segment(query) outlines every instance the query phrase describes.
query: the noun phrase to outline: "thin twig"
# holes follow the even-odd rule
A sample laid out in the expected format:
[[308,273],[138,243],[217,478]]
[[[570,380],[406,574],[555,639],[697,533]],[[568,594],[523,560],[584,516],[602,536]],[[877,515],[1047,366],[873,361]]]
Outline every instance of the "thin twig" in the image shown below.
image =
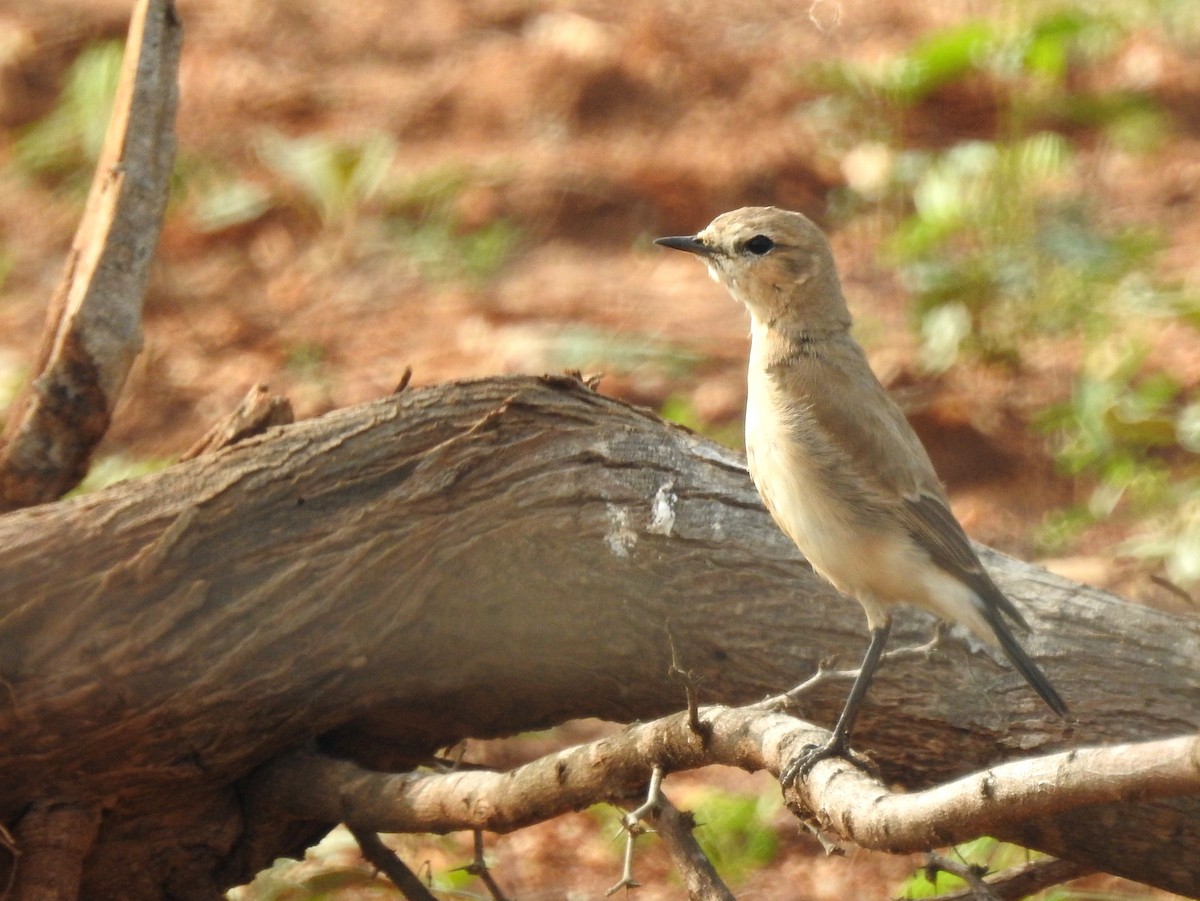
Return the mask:
[[[859,675],[860,669],[837,670],[828,668],[825,663],[821,663],[816,673],[803,682],[784,693],[763,699],[750,707],[772,710],[795,710],[797,700],[825,683],[835,681],[852,681]],[[948,630],[947,624],[939,621],[930,640],[921,644],[896,648],[885,652],[882,656],[881,663],[912,659],[928,659],[942,647]]]
[[621,819],[622,830],[626,836],[626,842],[621,879],[606,892],[606,896],[611,896],[622,888],[632,888],[641,885],[633,878],[633,855],[636,838],[647,830],[641,822],[652,813],[658,811],[665,800],[661,791],[661,785],[664,775],[663,766],[655,764],[652,769],[646,800],[642,805],[623,815]]
[[460,869],[480,879],[484,884],[494,901],[508,901],[507,897],[491,874],[486,864],[484,853],[483,832],[479,830],[473,830],[474,840],[474,861]]
[[668,677],[683,685],[687,704],[689,728],[700,740],[705,745],[711,736],[711,728],[700,720],[696,681],[691,671],[683,669],[679,660],[675,641],[668,621],[665,625],[671,656],[671,662],[668,672]]
[[641,883],[637,882],[633,875],[634,834],[630,832],[627,837],[623,860],[622,876],[619,881],[606,891],[606,897],[610,897],[623,888],[628,889],[640,887]]
[[1197,606],[1196,598],[1190,593],[1166,577],[1156,574],[1150,574],[1149,579],[1152,583],[1166,590],[1179,599],[1192,606]]
[[[1003,901],[1017,901],[1044,890],[1095,873],[1095,867],[1073,861],[1050,858],[1044,858],[1011,868],[984,880],[992,896]],[[967,888],[937,896],[931,901],[973,901],[977,897],[972,886]]]
[[953,860],[931,850],[928,854],[925,870],[926,877],[931,883],[935,883],[938,872],[945,872],[958,877],[966,882],[972,898],[976,901],[1002,901],[991,890],[982,877],[987,871],[986,867]]
[[358,844],[365,860],[390,879],[399,891],[410,901],[437,901],[437,899],[413,872],[392,850],[388,848],[374,831],[359,829],[349,824],[345,824]]

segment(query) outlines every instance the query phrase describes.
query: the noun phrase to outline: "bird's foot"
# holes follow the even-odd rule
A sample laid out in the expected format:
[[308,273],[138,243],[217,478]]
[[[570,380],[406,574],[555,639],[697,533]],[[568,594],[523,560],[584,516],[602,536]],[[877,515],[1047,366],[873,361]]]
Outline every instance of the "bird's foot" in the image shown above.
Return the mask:
[[821,744],[807,744],[802,747],[800,753],[793,757],[784,768],[780,777],[781,785],[786,788],[799,778],[806,777],[817,763],[828,758],[841,758],[855,767],[866,772],[872,772],[874,767],[871,761],[851,749],[847,738],[833,733],[827,741]]

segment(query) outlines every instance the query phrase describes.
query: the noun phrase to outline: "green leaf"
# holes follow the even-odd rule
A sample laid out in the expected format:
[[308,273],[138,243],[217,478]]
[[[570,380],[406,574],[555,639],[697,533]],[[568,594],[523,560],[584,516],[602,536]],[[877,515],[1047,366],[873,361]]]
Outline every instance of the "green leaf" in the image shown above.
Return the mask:
[[897,61],[891,71],[887,86],[892,94],[904,101],[913,103],[923,99],[943,86],[961,79],[978,68],[986,53],[995,46],[996,38],[993,28],[988,22],[976,21],[939,32],[916,44],[911,50]]

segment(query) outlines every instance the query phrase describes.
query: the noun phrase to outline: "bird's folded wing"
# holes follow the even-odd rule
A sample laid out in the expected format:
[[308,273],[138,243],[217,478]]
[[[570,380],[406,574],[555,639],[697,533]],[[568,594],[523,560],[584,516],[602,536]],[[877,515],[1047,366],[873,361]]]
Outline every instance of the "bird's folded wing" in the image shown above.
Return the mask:
[[941,499],[925,493],[905,497],[897,511],[909,534],[918,545],[927,552],[934,563],[949,574],[965,583],[985,604],[994,606],[1027,632],[1030,628],[1015,606],[992,581],[971,546],[968,537],[951,511]]

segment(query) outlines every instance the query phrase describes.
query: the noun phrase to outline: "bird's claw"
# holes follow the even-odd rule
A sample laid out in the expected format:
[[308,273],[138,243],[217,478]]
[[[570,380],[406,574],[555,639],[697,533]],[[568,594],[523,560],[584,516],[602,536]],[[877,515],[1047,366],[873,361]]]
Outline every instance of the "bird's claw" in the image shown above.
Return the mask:
[[837,736],[833,736],[822,744],[807,744],[802,747],[800,753],[791,759],[781,774],[781,783],[785,786],[791,785],[795,780],[801,777],[806,777],[813,767],[822,760],[832,757],[842,757],[849,758],[849,749],[845,741]]
[[823,760],[831,758],[840,758],[860,770],[870,773],[875,771],[875,766],[869,759],[853,751],[844,737],[832,734],[827,741],[821,744],[804,744],[797,755],[790,760],[781,773],[780,780],[782,786],[786,788],[794,783],[797,779],[806,777],[815,765]]

